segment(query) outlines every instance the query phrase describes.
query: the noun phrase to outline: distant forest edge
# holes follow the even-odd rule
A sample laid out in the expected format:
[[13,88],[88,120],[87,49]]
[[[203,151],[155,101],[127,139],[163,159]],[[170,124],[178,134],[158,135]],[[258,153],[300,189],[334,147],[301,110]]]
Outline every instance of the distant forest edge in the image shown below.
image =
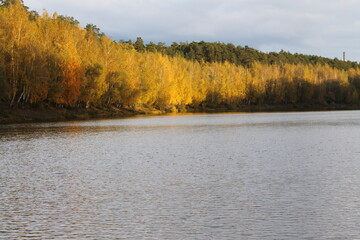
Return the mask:
[[0,0],[0,105],[15,108],[19,106],[54,106],[64,108],[114,107],[132,109],[147,107],[170,111],[185,111],[187,107],[196,108],[201,107],[216,108],[227,106],[235,108],[247,105],[315,104],[319,105],[340,104],[359,104],[360,84],[360,63],[300,54],[292,54],[285,51],[265,53],[246,46],[242,47],[231,44],[199,42],[183,43],[173,43],[170,47],[162,43],[156,44],[152,43],[146,44],[139,37],[135,42],[127,41],[114,41],[101,32],[95,25],[89,24],[83,29],[74,18],[45,12],[40,16],[37,12],[31,11],[19,0]]
[[347,70],[351,68],[359,68],[360,64],[358,62],[338,60],[338,58],[332,59],[314,55],[294,54],[285,51],[265,53],[250,47],[235,46],[234,44],[229,43],[227,44],[218,42],[214,43],[204,42],[177,43],[175,42],[169,46],[164,43],[160,42],[157,44],[151,42],[145,45],[142,38],[138,37],[134,43],[131,41],[121,41],[122,43],[133,45],[136,50],[140,52],[158,52],[172,57],[179,56],[191,61],[206,62],[210,63],[215,62],[223,63],[226,62],[240,66],[250,67],[255,62],[268,65],[279,64],[297,64],[312,65],[319,64],[324,65],[326,64],[333,68],[342,69]]

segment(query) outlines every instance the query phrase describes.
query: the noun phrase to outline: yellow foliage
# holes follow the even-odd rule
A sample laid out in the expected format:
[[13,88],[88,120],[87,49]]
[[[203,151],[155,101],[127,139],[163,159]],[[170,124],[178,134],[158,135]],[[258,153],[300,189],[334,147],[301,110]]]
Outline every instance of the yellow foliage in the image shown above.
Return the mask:
[[341,70],[332,68],[328,65],[277,64],[269,65],[254,62],[250,67],[238,66],[228,63],[209,63],[189,61],[181,57],[169,57],[157,52],[136,52],[131,45],[116,42],[105,36],[100,36],[86,30],[55,14],[45,13],[34,20],[29,20],[29,12],[17,1],[8,7],[0,9],[0,63],[5,66],[6,79],[10,88],[11,105],[17,102],[35,103],[45,100],[59,104],[74,105],[79,104],[88,105],[115,104],[121,106],[132,106],[145,105],[168,109],[183,108],[187,105],[197,106],[203,104],[217,106],[223,104],[231,105],[273,103],[278,104],[314,101],[323,102],[359,102],[360,69]]

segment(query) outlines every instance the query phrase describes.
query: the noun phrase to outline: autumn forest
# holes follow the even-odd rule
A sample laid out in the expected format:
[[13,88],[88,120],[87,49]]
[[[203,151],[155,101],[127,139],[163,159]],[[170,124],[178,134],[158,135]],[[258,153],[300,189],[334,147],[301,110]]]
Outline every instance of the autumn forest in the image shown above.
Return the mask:
[[28,10],[20,1],[1,1],[0,12],[0,104],[8,107],[50,105],[63,108],[119,107],[124,108],[150,107],[170,111],[185,111],[188,106],[195,108],[201,106],[211,107],[230,106],[241,109],[243,105],[282,104],[358,104],[360,91],[360,65],[357,63],[300,54],[293,54],[282,51],[278,53],[264,53],[248,47],[235,46],[231,44],[198,42],[188,43],[174,43],[170,46],[161,43],[157,44],[152,43],[144,44],[140,37],[135,41],[115,41],[104,34],[94,25],[88,24],[84,29],[74,18],[45,12],[41,16],[36,12]]

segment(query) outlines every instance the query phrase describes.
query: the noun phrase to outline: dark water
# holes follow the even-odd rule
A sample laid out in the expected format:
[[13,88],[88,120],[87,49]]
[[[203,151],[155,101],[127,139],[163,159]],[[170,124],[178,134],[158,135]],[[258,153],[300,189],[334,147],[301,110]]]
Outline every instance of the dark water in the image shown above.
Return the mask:
[[114,120],[0,126],[0,239],[355,239],[360,237],[360,111],[343,112],[236,114],[188,115],[150,117]]

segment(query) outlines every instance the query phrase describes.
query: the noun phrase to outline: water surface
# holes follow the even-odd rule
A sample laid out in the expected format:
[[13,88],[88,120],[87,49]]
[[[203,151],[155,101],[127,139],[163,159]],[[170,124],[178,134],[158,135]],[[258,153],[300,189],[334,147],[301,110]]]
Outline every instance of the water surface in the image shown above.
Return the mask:
[[360,235],[360,115],[359,110],[333,112],[281,113],[181,115],[93,121],[11,125],[0,125],[0,239],[357,239]]

